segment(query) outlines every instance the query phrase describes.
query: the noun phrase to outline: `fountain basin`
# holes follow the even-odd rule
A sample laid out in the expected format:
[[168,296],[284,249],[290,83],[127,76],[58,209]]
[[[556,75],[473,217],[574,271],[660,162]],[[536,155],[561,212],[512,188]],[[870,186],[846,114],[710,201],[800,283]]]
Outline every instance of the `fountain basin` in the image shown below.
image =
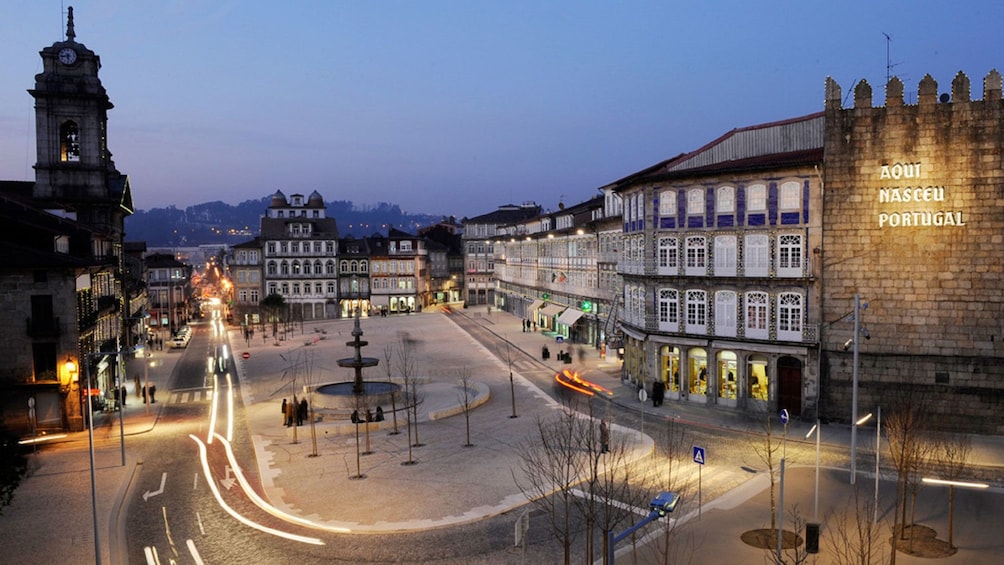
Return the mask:
[[363,381],[364,392],[360,395],[353,394],[354,381],[343,382],[328,383],[317,386],[314,390],[313,404],[315,409],[352,410],[366,406],[374,410],[376,406],[391,406],[393,397],[397,394],[398,404],[400,404],[400,384],[382,381]]

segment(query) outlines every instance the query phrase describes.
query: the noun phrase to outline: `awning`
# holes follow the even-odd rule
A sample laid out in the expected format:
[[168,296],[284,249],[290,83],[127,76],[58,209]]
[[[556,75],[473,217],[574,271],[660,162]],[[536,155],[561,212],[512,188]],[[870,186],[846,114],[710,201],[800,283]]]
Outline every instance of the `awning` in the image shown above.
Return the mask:
[[573,308],[568,308],[560,315],[558,319],[558,323],[566,325],[570,327],[582,316],[585,315],[583,311]]
[[544,305],[544,301],[542,300],[535,300],[530,306],[529,310],[527,311],[532,312],[540,308],[540,307]]
[[541,315],[549,317],[558,315],[566,308],[565,306],[556,304],[549,304],[540,311]]

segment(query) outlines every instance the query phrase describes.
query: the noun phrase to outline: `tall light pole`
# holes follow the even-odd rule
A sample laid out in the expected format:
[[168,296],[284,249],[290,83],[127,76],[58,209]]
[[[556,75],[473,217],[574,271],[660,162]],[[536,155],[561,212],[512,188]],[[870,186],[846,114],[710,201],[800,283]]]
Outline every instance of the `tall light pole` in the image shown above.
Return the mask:
[[93,413],[91,387],[90,362],[90,353],[84,358],[87,395],[87,408],[88,414],[86,420],[88,430],[89,450],[91,493],[92,505],[92,517],[95,557],[95,564],[101,564],[101,553],[97,511],[96,498],[95,463],[94,441],[93,434]]
[[[858,407],[859,369],[859,348],[860,338],[862,330],[860,320],[860,312],[862,308],[859,294],[854,294],[854,331],[852,339],[853,349],[852,398],[852,412],[851,419],[852,423],[851,436],[850,484],[854,485],[856,481],[856,451],[857,447]],[[866,304],[863,308],[868,308]]]

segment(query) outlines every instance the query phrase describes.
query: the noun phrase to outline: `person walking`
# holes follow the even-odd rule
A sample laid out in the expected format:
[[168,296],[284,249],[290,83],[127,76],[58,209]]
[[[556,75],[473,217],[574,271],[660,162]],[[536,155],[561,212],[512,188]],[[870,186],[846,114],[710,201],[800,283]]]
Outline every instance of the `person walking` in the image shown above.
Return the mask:
[[287,417],[288,402],[285,397],[282,401],[281,411],[282,415],[282,424],[288,426],[288,415]]
[[297,421],[297,426],[302,425],[307,420],[308,410],[308,403],[306,398],[302,398],[298,406]]

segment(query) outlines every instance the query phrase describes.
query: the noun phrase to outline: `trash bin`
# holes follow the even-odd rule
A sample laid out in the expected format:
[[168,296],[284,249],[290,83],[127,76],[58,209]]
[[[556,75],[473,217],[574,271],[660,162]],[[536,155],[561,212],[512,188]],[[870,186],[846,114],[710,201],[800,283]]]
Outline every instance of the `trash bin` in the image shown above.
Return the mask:
[[816,523],[806,523],[806,552],[810,554],[817,554],[819,551],[819,540],[820,524]]

